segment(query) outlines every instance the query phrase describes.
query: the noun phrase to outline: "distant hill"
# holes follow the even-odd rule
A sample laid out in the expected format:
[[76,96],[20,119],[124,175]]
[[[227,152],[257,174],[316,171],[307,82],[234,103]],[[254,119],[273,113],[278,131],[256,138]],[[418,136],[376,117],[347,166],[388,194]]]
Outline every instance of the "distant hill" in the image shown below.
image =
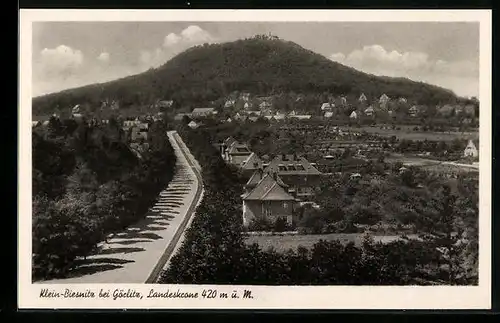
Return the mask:
[[457,98],[452,91],[432,85],[401,78],[379,77],[364,73],[330,60],[323,56],[303,48],[295,43],[274,38],[260,36],[221,44],[207,44],[191,48],[173,58],[160,67],[140,74],[101,84],[95,84],[34,98],[33,103],[33,115],[51,114],[57,109],[67,109],[76,104],[84,104],[97,108],[102,100],[117,99],[120,103],[120,109],[148,105],[160,99],[173,99],[178,105],[203,106],[209,102],[225,97],[233,91],[246,91],[254,94],[269,95],[293,92],[306,95],[322,93],[341,94],[357,97],[363,92],[369,98],[376,98],[385,92],[390,98],[402,97],[421,104],[440,104],[454,102]]

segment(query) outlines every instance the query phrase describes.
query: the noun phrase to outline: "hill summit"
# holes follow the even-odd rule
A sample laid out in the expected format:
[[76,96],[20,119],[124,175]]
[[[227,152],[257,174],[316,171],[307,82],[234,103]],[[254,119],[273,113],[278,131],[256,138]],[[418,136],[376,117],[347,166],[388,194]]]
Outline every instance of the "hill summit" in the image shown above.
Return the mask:
[[446,104],[458,99],[452,91],[436,86],[401,78],[380,77],[364,73],[338,63],[289,41],[285,41],[273,36],[256,36],[251,38],[219,44],[206,44],[193,47],[176,56],[158,68],[136,75],[101,84],[95,84],[38,97],[33,99],[33,115],[54,113],[56,109],[65,109],[78,104],[85,104],[98,107],[103,100],[119,100],[121,108],[150,105],[159,100],[173,100],[181,105],[198,106],[202,107],[211,101],[226,97],[234,91],[244,91],[259,95],[275,95],[292,92],[306,95],[324,93],[357,97],[362,93],[371,98],[378,98],[384,93],[392,98],[402,97],[419,104]]

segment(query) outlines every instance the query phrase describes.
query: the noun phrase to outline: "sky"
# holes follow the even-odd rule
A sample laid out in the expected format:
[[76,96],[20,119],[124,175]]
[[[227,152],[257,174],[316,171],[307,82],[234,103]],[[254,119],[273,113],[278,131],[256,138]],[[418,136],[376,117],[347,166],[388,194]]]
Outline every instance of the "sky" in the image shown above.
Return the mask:
[[33,22],[33,66],[33,96],[40,95],[89,84],[104,82],[142,72],[152,67],[157,67],[189,47],[204,43],[220,43],[268,33],[293,42],[333,60],[371,74],[400,77],[434,84],[452,90],[459,96],[479,96],[479,23],[455,22],[221,22]]

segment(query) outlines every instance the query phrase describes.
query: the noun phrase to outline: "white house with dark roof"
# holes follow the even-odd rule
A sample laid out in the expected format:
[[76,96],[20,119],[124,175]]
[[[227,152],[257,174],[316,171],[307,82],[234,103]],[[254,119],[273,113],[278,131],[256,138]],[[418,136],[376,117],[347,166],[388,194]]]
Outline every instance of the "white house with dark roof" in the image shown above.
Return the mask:
[[372,106],[369,106],[368,108],[364,110],[365,115],[369,116],[373,116],[374,112],[374,110]]
[[293,220],[293,211],[296,205],[296,199],[287,190],[287,186],[276,173],[271,174],[260,171],[256,171],[245,186],[245,192],[242,197],[243,203],[243,225],[248,226],[254,219],[265,218],[272,222],[276,221],[280,217],[286,219],[287,224],[291,224]]
[[322,104],[320,108],[322,112],[323,111],[327,110],[329,111],[335,107],[335,104],[334,103],[326,102]]
[[479,152],[477,147],[478,145],[478,141],[476,140],[469,140],[469,141],[465,149],[464,150],[464,157],[471,157],[475,158],[479,157]]
[[412,117],[416,117],[419,111],[419,108],[415,105],[413,105],[408,111],[409,115]]

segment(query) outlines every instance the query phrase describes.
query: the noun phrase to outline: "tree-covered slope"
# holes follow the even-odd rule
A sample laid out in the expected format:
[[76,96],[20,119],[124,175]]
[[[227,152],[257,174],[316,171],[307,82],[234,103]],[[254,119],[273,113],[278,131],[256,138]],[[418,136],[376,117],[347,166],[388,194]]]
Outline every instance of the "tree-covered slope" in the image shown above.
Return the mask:
[[173,58],[160,67],[143,73],[103,84],[97,84],[69,90],[34,98],[33,104],[34,115],[50,113],[57,107],[66,108],[74,104],[89,103],[94,106],[98,106],[100,101],[106,99],[118,99],[121,107],[150,104],[159,99],[173,99],[181,105],[202,105],[225,96],[234,91],[247,91],[254,94],[267,95],[288,92],[307,94],[319,93],[342,94],[357,97],[363,92],[370,98],[377,98],[384,92],[390,97],[403,97],[424,104],[435,104],[453,101],[456,97],[451,91],[435,86],[400,78],[378,77],[361,72],[332,61],[292,42],[272,38],[254,37],[254,38],[219,44],[207,44],[191,48]]

